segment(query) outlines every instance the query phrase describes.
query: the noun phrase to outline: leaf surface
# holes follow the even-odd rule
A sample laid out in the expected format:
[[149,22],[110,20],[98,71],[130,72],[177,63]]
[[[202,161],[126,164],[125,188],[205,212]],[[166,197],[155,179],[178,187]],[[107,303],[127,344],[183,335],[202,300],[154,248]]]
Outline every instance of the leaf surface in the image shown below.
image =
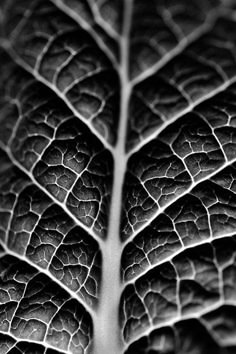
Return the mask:
[[236,350],[236,289],[235,285],[236,223],[236,106],[236,40],[235,3],[229,0],[178,0],[149,0],[147,4],[140,0],[36,0],[29,2],[25,0],[3,0],[0,5],[0,125],[0,352],[4,354],[111,354],[210,354],[234,354]]

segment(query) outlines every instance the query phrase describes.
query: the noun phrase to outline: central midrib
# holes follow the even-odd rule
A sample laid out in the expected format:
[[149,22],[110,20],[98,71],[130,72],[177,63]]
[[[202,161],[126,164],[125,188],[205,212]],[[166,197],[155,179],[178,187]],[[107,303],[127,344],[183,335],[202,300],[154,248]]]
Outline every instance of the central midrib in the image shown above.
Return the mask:
[[132,4],[132,0],[124,1],[124,17],[120,48],[121,48],[121,59],[119,69],[121,97],[120,100],[120,115],[118,133],[118,141],[113,153],[114,163],[114,172],[113,191],[112,195],[108,234],[107,238],[102,246],[102,255],[103,259],[102,274],[102,285],[98,312],[94,324],[94,352],[97,354],[122,354],[122,348],[121,329],[119,325],[119,306],[122,287],[120,277],[120,265],[122,250],[122,245],[120,239],[120,221],[122,205],[122,191],[124,178],[126,170],[127,156],[125,150],[125,144],[128,115],[128,109],[131,91],[131,83],[129,77],[129,35],[131,22]]

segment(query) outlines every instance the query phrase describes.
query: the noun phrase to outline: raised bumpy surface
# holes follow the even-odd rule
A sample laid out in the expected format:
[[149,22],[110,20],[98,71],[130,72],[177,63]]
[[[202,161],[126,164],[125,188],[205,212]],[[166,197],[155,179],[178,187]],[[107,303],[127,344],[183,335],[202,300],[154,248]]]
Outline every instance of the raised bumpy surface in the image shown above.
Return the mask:
[[229,0],[30,0],[1,0],[0,5],[0,354],[236,354],[236,4]]

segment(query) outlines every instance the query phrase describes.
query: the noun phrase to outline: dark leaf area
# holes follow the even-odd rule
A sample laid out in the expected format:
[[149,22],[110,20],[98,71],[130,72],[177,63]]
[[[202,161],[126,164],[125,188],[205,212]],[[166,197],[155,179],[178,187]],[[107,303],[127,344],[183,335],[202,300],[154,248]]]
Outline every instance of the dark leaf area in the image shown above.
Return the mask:
[[[10,329],[12,337],[6,336],[7,340],[5,344],[9,349],[16,345],[14,338],[22,340],[27,340],[31,342],[31,350],[44,350],[39,346],[33,343],[42,342],[52,347],[58,347],[64,350],[68,350],[72,353],[84,352],[88,345],[92,335],[92,329],[91,318],[81,305],[76,301],[68,296],[67,292],[63,290],[58,286],[48,277],[42,274],[31,266],[23,262],[12,256],[4,255],[5,251],[1,250],[1,300],[3,304],[1,306],[1,332],[8,332]],[[22,343],[17,345],[22,346],[27,353],[27,346]]]

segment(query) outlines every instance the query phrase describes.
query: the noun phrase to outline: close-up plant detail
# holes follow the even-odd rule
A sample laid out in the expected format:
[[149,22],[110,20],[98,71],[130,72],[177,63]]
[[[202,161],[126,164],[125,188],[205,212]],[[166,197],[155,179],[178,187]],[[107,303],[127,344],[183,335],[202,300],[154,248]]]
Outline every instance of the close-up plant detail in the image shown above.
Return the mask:
[[0,0],[0,354],[236,354],[236,0]]

